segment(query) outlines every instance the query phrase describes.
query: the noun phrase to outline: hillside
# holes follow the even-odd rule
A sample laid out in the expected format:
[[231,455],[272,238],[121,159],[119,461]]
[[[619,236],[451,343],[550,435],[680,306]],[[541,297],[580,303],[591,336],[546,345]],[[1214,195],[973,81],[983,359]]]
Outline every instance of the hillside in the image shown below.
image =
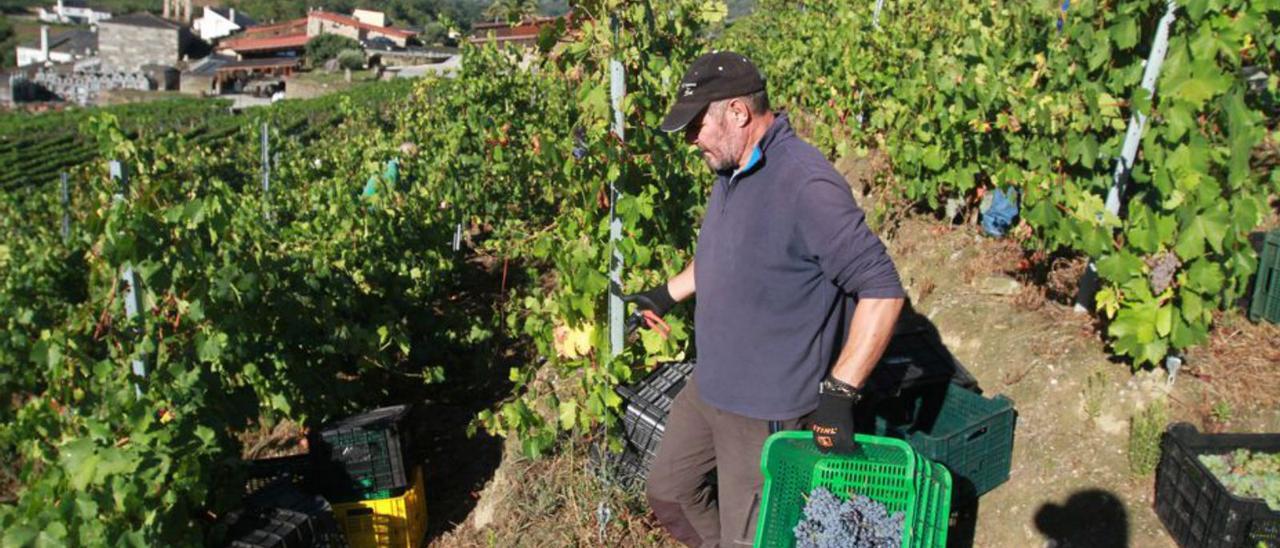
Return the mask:
[[[580,1],[583,28],[545,58],[514,49],[466,46],[458,78],[375,84],[310,102],[288,101],[247,116],[194,111],[170,127],[161,111],[130,118],[109,109],[64,114],[62,129],[19,118],[4,134],[12,143],[46,134],[48,151],[92,147],[69,176],[69,197],[38,181],[0,190],[0,394],[0,544],[16,546],[101,543],[170,546],[219,542],[219,521],[242,504],[248,467],[240,458],[359,410],[408,401],[426,408],[419,451],[432,492],[429,540],[444,545],[668,545],[636,497],[594,483],[586,454],[593,443],[619,437],[620,385],[634,382],[660,362],[687,358],[695,309],[684,304],[668,313],[669,338],[647,329],[615,356],[607,335],[611,263],[621,260],[620,287],[629,294],[662,283],[690,261],[713,180],[697,148],[653,129],[671,104],[672,84],[694,58],[713,47],[747,52],[767,76],[772,102],[842,173],[899,265],[912,308],[972,372],[987,395],[1010,395],[1019,410],[1009,481],[957,516],[948,536],[961,545],[1168,545],[1169,537],[1150,511],[1153,457],[1167,420],[1188,420],[1207,430],[1275,431],[1276,326],[1251,324],[1239,315],[1259,267],[1259,235],[1279,225],[1280,6],[1256,2],[1192,3],[1176,14],[1155,95],[1140,86],[1167,1],[1073,2],[1066,17],[1058,6],[973,1],[890,4],[877,22],[868,17],[872,2],[814,1],[795,11],[786,0],[768,0],[726,29],[727,4],[702,0],[671,0],[660,11],[639,0]],[[1148,118],[1120,208],[1105,204],[1131,119]],[[999,237],[983,236],[984,198],[1017,190],[1016,213]],[[1070,305],[1088,262],[1099,274],[1095,305],[1076,315]],[[625,69],[627,96],[616,113],[609,100],[614,59]],[[1171,389],[1164,379],[1169,356],[1186,361]],[[453,527],[468,520],[491,522],[484,531]],[[617,113],[626,124],[625,141],[610,129]],[[222,138],[201,139],[199,117]]]

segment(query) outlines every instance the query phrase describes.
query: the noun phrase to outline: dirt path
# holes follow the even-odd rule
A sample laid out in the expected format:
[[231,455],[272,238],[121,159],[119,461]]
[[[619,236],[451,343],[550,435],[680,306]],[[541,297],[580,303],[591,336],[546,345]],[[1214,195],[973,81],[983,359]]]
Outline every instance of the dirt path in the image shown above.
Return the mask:
[[[953,228],[917,218],[904,222],[889,245],[918,312],[933,320],[947,346],[978,380],[987,395],[1004,394],[1012,398],[1019,413],[1010,481],[981,498],[972,543],[976,546],[1173,546],[1153,511],[1153,478],[1131,475],[1128,460],[1129,417],[1156,399],[1168,398],[1171,418],[1203,426],[1198,406],[1186,402],[1203,402],[1204,382],[1185,374],[1168,391],[1163,371],[1130,372],[1128,365],[1110,361],[1090,319],[1062,304],[1045,300],[1038,289],[1015,283],[1006,273],[1017,271],[1022,255],[1012,244],[982,237],[971,227]],[[1280,431],[1280,410],[1249,407],[1247,393],[1230,429],[1248,431]],[[1215,354],[1203,351],[1189,362],[1205,369],[1215,369]],[[967,544],[965,530],[952,532],[961,545]],[[1264,335],[1275,336],[1279,331],[1263,327]]]

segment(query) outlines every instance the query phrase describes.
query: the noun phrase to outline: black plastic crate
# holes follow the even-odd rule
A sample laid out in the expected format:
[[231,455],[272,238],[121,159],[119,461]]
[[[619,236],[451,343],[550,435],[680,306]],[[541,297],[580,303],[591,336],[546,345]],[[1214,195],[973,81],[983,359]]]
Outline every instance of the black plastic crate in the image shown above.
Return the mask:
[[960,362],[954,358],[941,342],[936,332],[927,327],[895,332],[867,382],[866,393],[873,398],[892,397],[917,387],[939,385],[948,381],[969,388],[976,388],[976,381]]
[[1166,430],[1161,441],[1162,454],[1156,472],[1155,511],[1167,530],[1180,546],[1202,548],[1280,546],[1280,512],[1271,509],[1260,499],[1247,499],[1233,495],[1197,458],[1204,454],[1225,454],[1241,448],[1264,453],[1280,453],[1280,434],[1201,434],[1190,424],[1176,423]]
[[661,365],[637,384],[630,386],[619,386],[616,391],[621,395],[626,403],[623,417],[624,433],[627,442],[651,458],[656,452],[657,444],[661,439],[667,416],[674,398],[683,388],[694,368],[694,362],[669,362]]
[[409,420],[411,409],[407,404],[378,409],[326,425],[310,434],[311,455],[316,469],[316,481],[321,493],[334,502],[346,502],[399,496],[410,487],[408,462],[412,443]]
[[313,476],[314,464],[309,455],[305,454],[298,455],[252,460],[246,462],[248,473],[245,488],[245,494],[252,494],[277,481],[284,481],[296,486],[307,487],[310,480]]
[[[875,401],[899,402],[901,394],[918,397],[931,387],[945,388],[949,382],[976,389],[976,381],[945,348],[933,330],[909,328],[896,332],[868,382],[867,392],[873,400],[872,407],[885,408]],[[629,386],[618,386],[616,392],[624,399],[625,407],[623,415],[624,451],[615,468],[620,476],[635,474],[634,479],[626,479],[633,484],[643,484],[665,430],[665,424],[672,402],[688,380],[695,366],[695,362],[668,362],[660,365],[642,380]]]
[[235,548],[294,548],[313,547],[336,548],[347,546],[345,538],[338,528],[333,516],[331,507],[323,497],[303,491],[291,483],[288,477],[282,477],[261,488],[246,499],[244,507],[227,515],[228,532],[226,545]]

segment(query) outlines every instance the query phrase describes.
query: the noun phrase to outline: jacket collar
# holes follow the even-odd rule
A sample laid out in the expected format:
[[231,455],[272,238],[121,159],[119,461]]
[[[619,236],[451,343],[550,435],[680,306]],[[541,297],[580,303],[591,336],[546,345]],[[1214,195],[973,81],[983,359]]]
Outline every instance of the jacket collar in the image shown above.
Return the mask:
[[721,176],[730,181],[738,179],[751,173],[763,164],[771,145],[784,140],[794,135],[785,112],[778,112],[770,126],[755,145],[746,165],[736,170],[724,170],[717,173]]

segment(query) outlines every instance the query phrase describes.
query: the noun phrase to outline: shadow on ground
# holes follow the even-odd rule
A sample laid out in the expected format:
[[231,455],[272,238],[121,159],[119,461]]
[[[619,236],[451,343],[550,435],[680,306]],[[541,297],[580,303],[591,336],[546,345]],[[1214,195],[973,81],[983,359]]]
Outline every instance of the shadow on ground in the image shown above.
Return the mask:
[[1090,489],[1074,493],[1062,504],[1046,503],[1037,510],[1034,521],[1037,528],[1048,540],[1048,545],[1054,548],[1084,547],[1101,548],[1126,547],[1129,543],[1129,520],[1122,501],[1113,493],[1098,489]]

